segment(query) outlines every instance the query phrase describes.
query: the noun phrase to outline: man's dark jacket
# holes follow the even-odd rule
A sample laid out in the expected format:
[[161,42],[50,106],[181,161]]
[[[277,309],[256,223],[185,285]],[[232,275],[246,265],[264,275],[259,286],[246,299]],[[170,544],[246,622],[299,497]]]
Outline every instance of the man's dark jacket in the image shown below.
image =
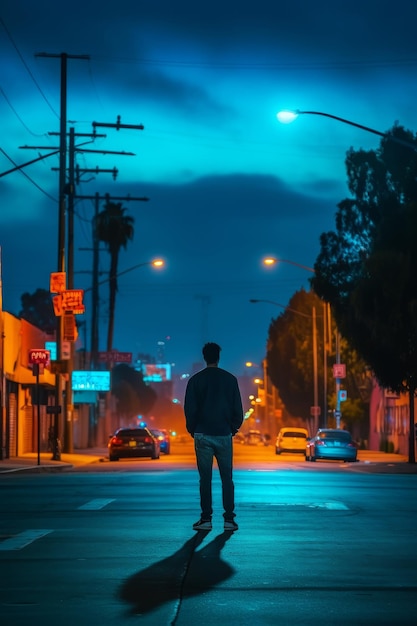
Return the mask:
[[234,435],[240,427],[243,421],[243,408],[237,378],[227,371],[216,366],[209,366],[190,377],[188,382],[185,395],[184,408],[187,430],[192,436],[196,433],[219,436]]

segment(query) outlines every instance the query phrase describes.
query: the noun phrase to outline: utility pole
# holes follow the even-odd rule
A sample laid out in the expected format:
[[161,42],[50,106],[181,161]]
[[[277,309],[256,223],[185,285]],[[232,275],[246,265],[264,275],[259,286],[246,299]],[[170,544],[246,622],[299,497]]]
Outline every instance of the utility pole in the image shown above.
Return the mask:
[[[63,195],[60,199],[60,207],[63,206],[63,219],[59,224],[59,261],[58,266],[62,272],[66,271],[67,283],[66,287],[70,290],[74,289],[74,199],[77,197],[75,193],[75,172],[77,172],[77,180],[79,180],[79,174],[84,171],[105,172],[111,172],[116,179],[118,169],[106,170],[101,170],[97,167],[93,170],[81,170],[75,167],[75,152],[86,152],[108,154],[115,154],[134,157],[134,153],[128,152],[97,150],[91,150],[84,148],[85,142],[75,146],[75,137],[88,137],[92,140],[107,136],[94,132],[93,134],[75,133],[75,128],[70,128],[69,136],[68,183],[66,183],[66,168],[64,174],[63,188]],[[64,429],[64,452],[73,453],[73,413],[72,390],[71,382],[74,358],[74,342],[70,342],[70,357],[67,361],[65,371],[65,388],[62,393],[63,397]],[[63,316],[58,318],[57,337],[57,361],[61,364],[63,333],[62,328]],[[26,149],[51,149],[51,146],[22,146]],[[67,229],[65,229],[65,200],[68,196]],[[61,178],[62,167],[60,162],[59,168],[50,168],[54,171],[58,170]],[[50,132],[49,135],[61,135],[62,131],[60,133]],[[58,457],[60,453],[56,451],[53,458]],[[62,346],[60,354],[58,346]],[[68,310],[66,314],[73,315]],[[61,220],[62,207],[60,213]],[[67,254],[65,259],[65,249]],[[59,371],[56,376],[60,376]],[[59,439],[58,435],[55,439]]]
[[[61,66],[60,109],[60,144],[59,153],[60,157],[59,162],[59,205],[58,228],[58,256],[57,271],[61,273],[65,272],[65,210],[66,206],[65,195],[66,169],[67,154],[66,139],[67,111],[67,64],[68,58],[86,60],[90,58],[86,55],[69,55],[66,53],[57,54],[39,53],[34,56],[60,58]],[[55,401],[56,407],[66,404],[66,398],[62,392],[61,368],[62,356],[63,316],[58,316],[57,331],[57,360],[59,364],[59,368],[56,374],[56,397]],[[60,423],[59,414],[57,413],[54,420],[54,433],[53,460],[60,460],[61,456],[61,449],[59,437]]]
[[93,246],[91,249],[87,248],[83,248],[83,250],[93,250],[92,289],[91,346],[91,350],[90,363],[93,370],[97,365],[97,357],[99,344],[98,321],[99,284],[99,242],[96,230],[97,217],[99,212],[99,202],[102,201],[108,202],[112,200],[116,200],[128,202],[131,201],[149,201],[148,197],[133,197],[129,195],[123,197],[117,196],[111,196],[108,193],[101,197],[97,192],[94,196],[86,195],[76,195],[76,199],[87,199],[95,201],[95,211],[93,221],[93,233],[92,231]]
[[[6,172],[0,174],[2,176],[19,169],[29,164],[59,153],[58,228],[58,251],[57,272],[65,277],[64,290],[73,288],[74,247],[73,243],[74,189],[75,182],[74,173],[74,155],[79,146],[75,146],[75,134],[74,129],[70,129],[70,146],[69,185],[66,184],[67,162],[67,65],[68,59],[78,59],[89,60],[89,55],[79,55],[36,53],[37,57],[59,58],[61,63],[60,98],[60,129],[59,133],[60,141],[59,150],[55,149],[44,156],[40,157]],[[67,452],[72,452],[72,397],[71,380],[74,352],[74,345],[71,341],[71,352],[64,369],[63,354],[63,327],[64,315],[58,315],[56,335],[57,359],[57,367],[55,373],[55,408],[54,427],[53,460],[60,460],[61,456],[60,431],[60,415],[63,405],[66,430],[65,444]],[[93,137],[97,137],[96,126],[105,126],[116,129],[125,128],[143,130],[143,125],[133,125],[121,124],[119,115],[116,124],[93,122],[94,133]],[[66,240],[65,217],[66,209],[66,195],[69,195],[67,267],[65,262]],[[108,153],[135,156],[131,153],[84,149],[85,152]],[[66,379],[66,389],[62,390],[63,374]],[[41,149],[52,150],[50,146]],[[115,178],[116,169],[114,167],[113,174]]]
[[[95,217],[93,223],[93,283],[92,323],[91,348],[91,358],[93,367],[96,367],[97,362],[98,344],[98,317],[97,313],[98,309],[98,263],[99,245],[96,228],[100,196],[96,193],[95,198]],[[94,405],[90,410],[88,436],[88,444],[91,448],[95,442],[97,421],[96,414],[96,408]],[[120,116],[117,116],[117,124],[105,123],[99,123],[93,122],[94,137],[97,135],[96,130],[97,126],[120,129],[125,128],[143,130],[143,125],[128,125],[120,123]],[[113,154],[130,155],[134,153],[118,152],[113,152]],[[105,199],[109,202],[110,195],[106,194]],[[124,200],[132,200],[130,196],[126,198],[118,198]],[[97,150],[85,150],[91,152],[101,152]],[[80,199],[85,196],[75,196]],[[138,200],[144,200],[144,198],[138,198]],[[110,153],[106,152],[100,151],[104,153]],[[113,174],[115,178],[114,169]]]
[[[148,201],[147,197],[133,197],[129,196],[123,197],[116,196],[112,198],[108,193],[101,197],[97,192],[94,196],[80,195],[75,196],[79,199],[89,199],[95,201],[95,211],[92,223],[93,253],[92,292],[91,321],[91,338],[90,361],[90,368],[95,370],[98,363],[99,335],[99,317],[98,313],[99,301],[99,243],[97,229],[97,219],[99,212],[99,204],[101,200],[108,202],[112,199],[126,201]],[[92,448],[95,444],[97,424],[97,419],[96,406],[91,404],[90,408],[88,438],[88,446]],[[105,405],[109,406],[109,394]],[[87,247],[82,249],[89,250]]]
[[116,123],[108,123],[92,122],[94,130],[98,127],[116,128],[116,130],[125,129],[130,129],[143,130],[144,126],[141,124],[137,125],[123,124],[121,122],[121,116],[119,115],[118,114]]

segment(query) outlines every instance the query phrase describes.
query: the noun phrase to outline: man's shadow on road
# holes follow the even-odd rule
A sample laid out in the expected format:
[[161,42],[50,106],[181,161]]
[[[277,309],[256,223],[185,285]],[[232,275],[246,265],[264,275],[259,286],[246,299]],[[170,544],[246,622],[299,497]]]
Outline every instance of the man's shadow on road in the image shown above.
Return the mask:
[[207,535],[209,531],[198,531],[196,535],[191,538],[174,554],[142,570],[128,578],[120,587],[118,595],[125,602],[131,605],[130,614],[143,614],[154,610],[167,602],[175,600],[179,602],[185,598],[198,595],[233,576],[235,569],[221,558],[221,551],[225,544],[231,538],[232,532],[223,532],[217,536],[201,550],[196,550]]

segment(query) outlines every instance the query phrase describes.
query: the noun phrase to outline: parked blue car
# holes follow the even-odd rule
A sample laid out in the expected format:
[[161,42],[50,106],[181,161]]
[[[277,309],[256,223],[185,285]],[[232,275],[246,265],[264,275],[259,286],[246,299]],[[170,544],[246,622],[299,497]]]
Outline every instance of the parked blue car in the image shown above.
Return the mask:
[[327,429],[323,428],[318,430],[315,436],[307,440],[306,445],[305,457],[306,461],[327,460],[337,460],[347,462],[357,462],[357,447],[354,442],[351,435],[348,431],[340,429]]
[[149,429],[155,438],[159,441],[161,453],[170,454],[170,446],[171,444],[170,440],[170,436],[167,430],[163,429]]

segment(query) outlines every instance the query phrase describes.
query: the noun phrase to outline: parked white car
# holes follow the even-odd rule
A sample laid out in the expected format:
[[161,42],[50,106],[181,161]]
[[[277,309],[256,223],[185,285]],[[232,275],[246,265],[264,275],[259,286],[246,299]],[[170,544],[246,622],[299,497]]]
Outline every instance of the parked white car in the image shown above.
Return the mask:
[[283,427],[279,432],[276,440],[275,449],[277,456],[283,452],[295,452],[304,454],[306,449],[306,444],[308,437],[308,432],[306,428],[292,427]]

